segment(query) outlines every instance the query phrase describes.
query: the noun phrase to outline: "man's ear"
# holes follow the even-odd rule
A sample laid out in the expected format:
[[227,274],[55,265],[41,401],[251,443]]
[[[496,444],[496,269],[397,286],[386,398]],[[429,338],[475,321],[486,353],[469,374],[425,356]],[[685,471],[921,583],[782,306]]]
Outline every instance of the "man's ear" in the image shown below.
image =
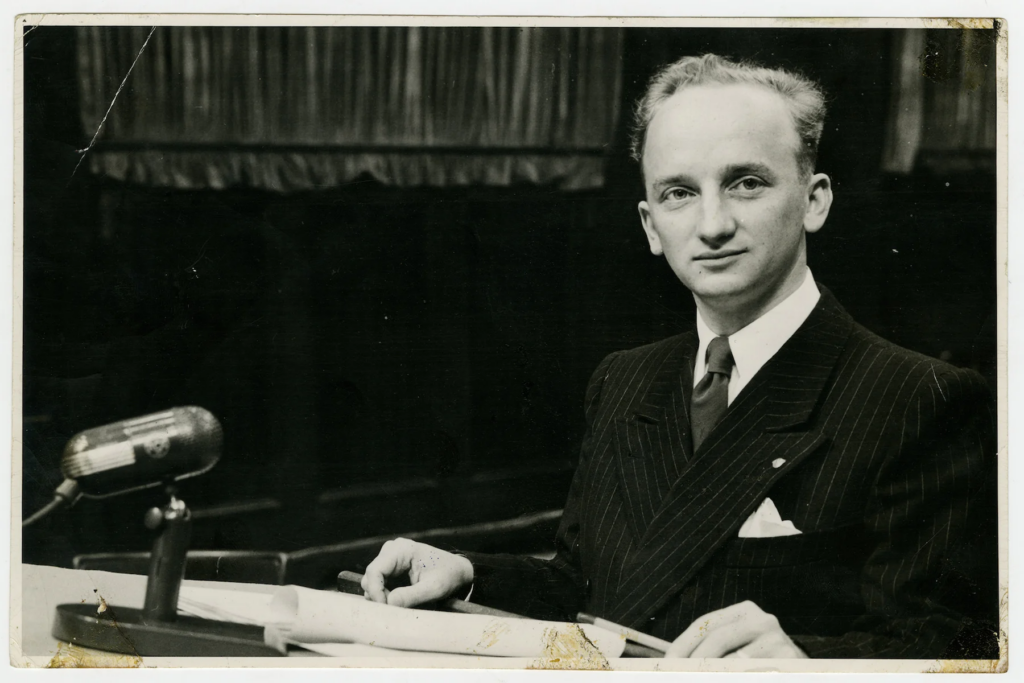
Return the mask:
[[649,206],[646,201],[642,201],[637,204],[643,228],[648,238],[651,253],[657,256],[663,254],[663,248],[661,244],[660,238],[654,228]]
[[814,233],[821,229],[827,219],[833,198],[829,176],[820,173],[812,176],[809,182],[809,200],[804,219],[804,228],[806,233]]

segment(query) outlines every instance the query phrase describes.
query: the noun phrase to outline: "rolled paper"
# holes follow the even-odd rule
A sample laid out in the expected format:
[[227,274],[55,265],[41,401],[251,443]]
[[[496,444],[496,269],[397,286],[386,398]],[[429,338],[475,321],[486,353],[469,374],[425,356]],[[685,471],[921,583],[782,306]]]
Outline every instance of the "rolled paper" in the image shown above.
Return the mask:
[[209,588],[185,585],[181,587],[178,604],[178,612],[187,615],[207,619],[260,626],[264,626],[271,619],[270,604],[272,593],[261,593],[239,590],[225,590],[221,588]]
[[275,593],[270,604],[271,617],[264,630],[267,644],[282,650],[290,643],[357,643],[392,649],[499,657],[550,657],[569,651],[580,656],[620,657],[626,644],[623,636],[592,625],[443,612],[399,607],[369,601],[360,596],[287,585]]

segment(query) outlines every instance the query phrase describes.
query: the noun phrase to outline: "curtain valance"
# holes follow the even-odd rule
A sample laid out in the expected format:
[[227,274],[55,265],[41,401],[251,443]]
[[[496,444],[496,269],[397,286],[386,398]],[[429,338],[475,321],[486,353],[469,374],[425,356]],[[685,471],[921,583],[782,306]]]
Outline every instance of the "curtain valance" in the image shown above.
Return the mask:
[[[79,33],[79,75],[83,128],[91,135],[106,117],[97,145],[89,152],[89,168],[96,173],[143,184],[188,188],[254,187],[282,191],[310,190],[338,186],[365,174],[395,186],[537,183],[575,189],[599,186],[603,181],[604,158],[618,122],[621,85],[622,33],[619,29],[571,28],[423,27],[159,27],[151,33],[148,27],[83,27]],[[123,81],[125,85],[111,108],[110,104]]]

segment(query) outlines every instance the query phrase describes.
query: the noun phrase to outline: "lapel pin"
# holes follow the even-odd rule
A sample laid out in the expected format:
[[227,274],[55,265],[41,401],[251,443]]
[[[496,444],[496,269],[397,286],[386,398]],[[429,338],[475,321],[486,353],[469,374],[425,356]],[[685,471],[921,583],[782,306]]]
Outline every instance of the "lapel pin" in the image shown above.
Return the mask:
[[784,458],[776,458],[772,463],[773,468],[777,469],[781,467],[786,461]]

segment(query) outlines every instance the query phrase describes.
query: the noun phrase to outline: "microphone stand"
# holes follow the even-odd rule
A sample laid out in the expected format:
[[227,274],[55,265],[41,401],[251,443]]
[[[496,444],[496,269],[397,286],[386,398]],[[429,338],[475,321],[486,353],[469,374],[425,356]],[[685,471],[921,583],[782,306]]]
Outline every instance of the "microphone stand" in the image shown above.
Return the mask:
[[177,607],[191,533],[192,516],[185,503],[176,497],[176,489],[168,483],[166,490],[168,501],[163,508],[154,507],[145,514],[145,526],[157,533],[153,543],[144,604],[142,609],[101,604],[99,608],[88,604],[73,603],[57,605],[52,635],[61,641],[88,648],[139,656],[180,657],[241,657],[280,656],[280,652],[264,644],[263,627],[204,619],[178,614]]
[[146,527],[158,533],[153,545],[144,604],[142,614],[148,621],[161,622],[174,622],[177,616],[177,606],[181,583],[184,576],[188,546],[190,541],[192,521],[191,514],[184,502],[177,498],[173,489],[168,487],[169,503],[162,509],[154,507],[147,511],[145,518]]

